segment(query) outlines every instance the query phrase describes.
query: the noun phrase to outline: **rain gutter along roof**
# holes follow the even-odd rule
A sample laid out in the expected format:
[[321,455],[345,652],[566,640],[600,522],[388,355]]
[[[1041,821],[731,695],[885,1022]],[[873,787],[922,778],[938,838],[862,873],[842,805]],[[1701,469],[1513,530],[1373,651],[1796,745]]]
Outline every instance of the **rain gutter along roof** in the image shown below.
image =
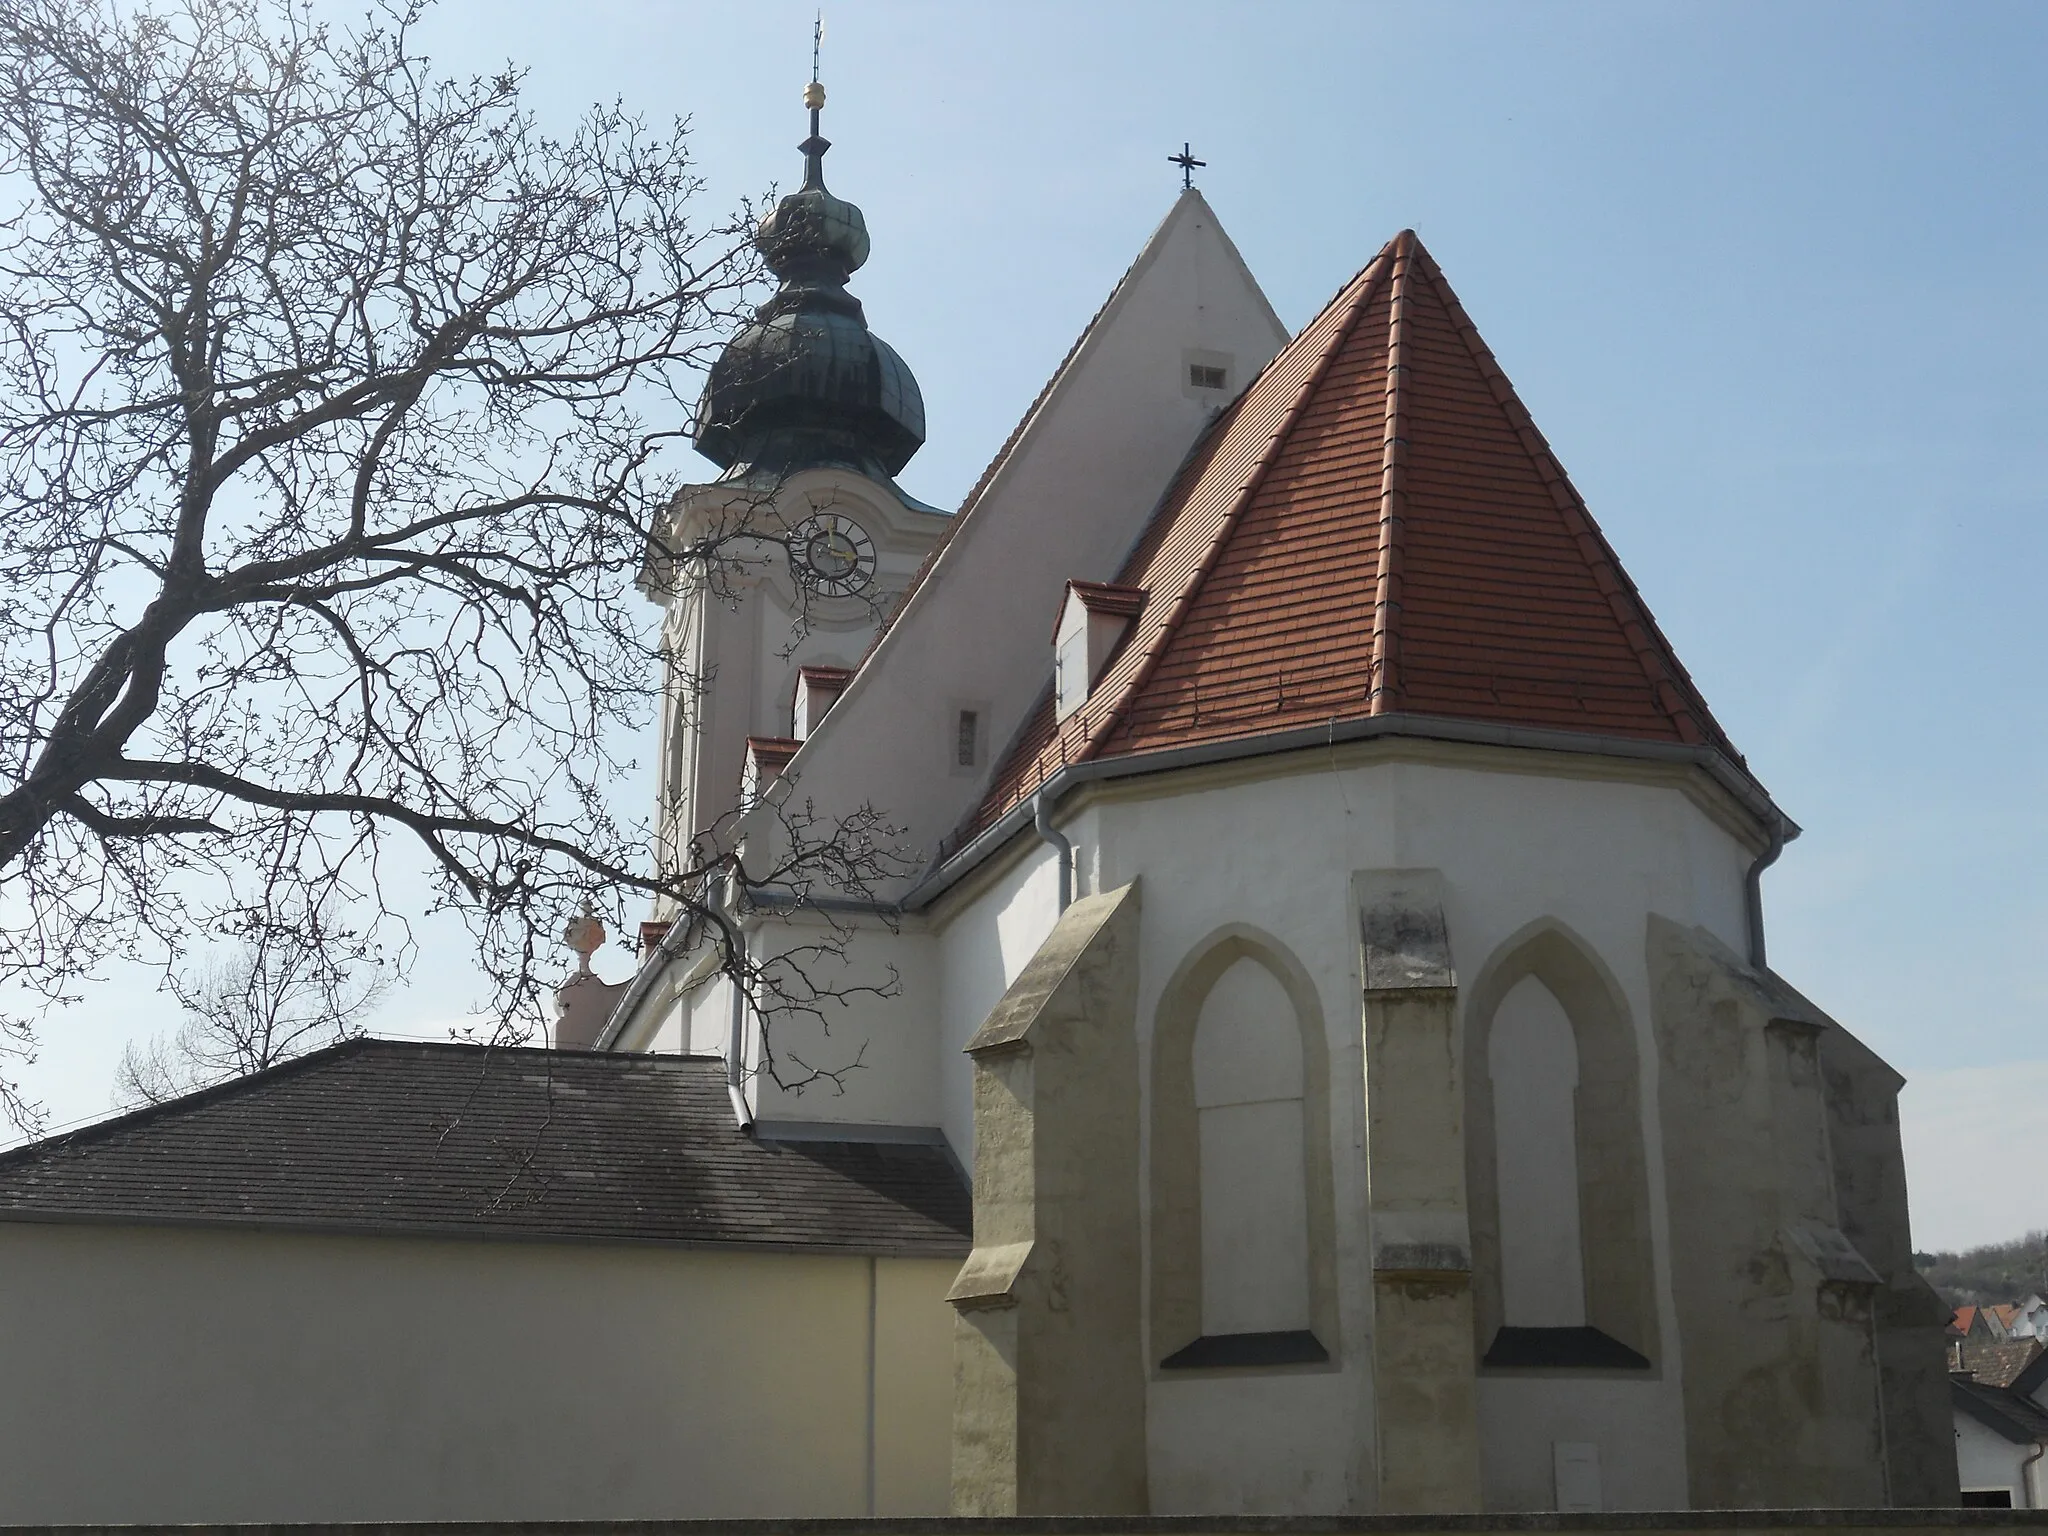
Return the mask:
[[917,911],[928,906],[1031,822],[1038,795],[1053,804],[1084,783],[1155,773],[1375,739],[1427,740],[1632,759],[1701,768],[1764,828],[1780,826],[1789,842],[1801,829],[1779,809],[1757,781],[1714,746],[1590,734],[1414,714],[1387,713],[1294,730],[1075,762],[1055,771],[1032,796],[1020,801],[949,857],[899,902],[900,910]]

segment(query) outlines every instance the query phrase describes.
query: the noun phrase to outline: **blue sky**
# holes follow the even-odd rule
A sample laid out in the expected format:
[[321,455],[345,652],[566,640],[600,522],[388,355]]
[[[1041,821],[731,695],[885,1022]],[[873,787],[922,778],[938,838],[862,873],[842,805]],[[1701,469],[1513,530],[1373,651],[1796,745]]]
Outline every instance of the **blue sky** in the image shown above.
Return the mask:
[[[952,506],[1172,201],[1180,173],[1164,159],[1186,139],[1208,163],[1197,179],[1286,322],[1300,325],[1398,228],[1414,227],[1440,262],[1730,733],[1804,833],[1765,883],[1774,964],[1915,1080],[1905,1099],[1920,1241],[1953,1245],[2048,1225],[2048,1203],[2022,1210],[1984,1162],[2048,1156],[2048,864],[2041,577],[2048,555],[2048,109],[2048,9],[2037,5],[1717,4],[899,4],[854,0],[828,8],[824,54],[830,184],[866,210],[875,252],[854,289],[924,385],[931,438],[902,480],[919,497]],[[527,65],[530,103],[549,121],[613,96],[652,116],[690,115],[713,210],[797,177],[812,8],[786,3],[444,3],[423,29],[427,51],[454,71]],[[62,1119],[102,1109],[120,1036],[170,1022],[161,999],[131,992],[88,1008],[30,1078]],[[446,973],[392,1006],[395,1027],[426,1029],[466,1005]],[[2000,1192],[1975,1207],[1957,1193],[1975,1166]]]

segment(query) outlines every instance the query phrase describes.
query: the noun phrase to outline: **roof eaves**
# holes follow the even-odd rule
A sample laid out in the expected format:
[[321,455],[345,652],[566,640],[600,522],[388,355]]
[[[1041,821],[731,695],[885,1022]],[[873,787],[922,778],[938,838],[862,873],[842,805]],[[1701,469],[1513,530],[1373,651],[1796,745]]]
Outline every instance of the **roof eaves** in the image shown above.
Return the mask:
[[824,1253],[882,1257],[957,1257],[971,1251],[972,1239],[905,1239],[893,1242],[712,1239],[601,1233],[572,1229],[516,1229],[454,1223],[260,1218],[166,1214],[141,1210],[122,1212],[0,1206],[0,1224],[278,1233],[305,1236],[414,1238],[499,1243],[601,1245],[724,1252],[817,1254]]
[[2048,1346],[2043,1346],[2041,1341],[2035,1340],[2037,1347],[2032,1356],[2013,1377],[2010,1383],[2012,1389],[2031,1398],[2044,1384],[2048,1384]]
[[1950,1374],[1951,1404],[2013,1444],[2029,1444],[2048,1437],[2048,1416],[2011,1389],[1978,1382],[1957,1374]]
[[[1041,793],[1054,804],[1071,790],[1094,779],[1133,777],[1308,750],[1328,750],[1340,744],[1377,739],[1408,739],[1685,764],[1697,767],[1762,828],[1774,819],[1785,828],[1788,841],[1801,830],[1777,806],[1745,767],[1713,744],[1686,744],[1641,737],[1622,737],[1399,712],[1331,721],[1322,725],[1224,738],[1066,763],[975,830],[964,832],[960,842],[900,902],[901,911],[922,911],[1025,828]],[[1051,691],[1039,694],[1039,709]]]

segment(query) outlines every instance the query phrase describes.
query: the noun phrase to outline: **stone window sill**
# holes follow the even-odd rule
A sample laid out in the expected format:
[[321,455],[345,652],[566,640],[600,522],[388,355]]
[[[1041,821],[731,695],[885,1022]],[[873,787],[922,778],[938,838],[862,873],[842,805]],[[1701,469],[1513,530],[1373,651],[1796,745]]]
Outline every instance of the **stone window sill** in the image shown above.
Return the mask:
[[1649,1370],[1652,1364],[1643,1355],[1594,1327],[1527,1327],[1505,1326],[1499,1330],[1480,1364],[1489,1369],[1560,1369]]
[[1311,1331],[1288,1331],[1202,1336],[1160,1362],[1161,1370],[1206,1369],[1328,1363],[1329,1354]]

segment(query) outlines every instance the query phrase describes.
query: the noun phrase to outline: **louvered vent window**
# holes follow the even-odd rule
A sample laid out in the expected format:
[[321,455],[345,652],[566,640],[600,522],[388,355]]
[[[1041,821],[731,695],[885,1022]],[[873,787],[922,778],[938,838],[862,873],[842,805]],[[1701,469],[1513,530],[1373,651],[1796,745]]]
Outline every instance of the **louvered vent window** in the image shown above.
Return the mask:
[[978,712],[969,710],[960,710],[958,714],[956,742],[956,762],[959,767],[975,767],[978,730]]
[[1193,387],[1210,390],[1223,390],[1226,386],[1226,370],[1221,367],[1202,364],[1190,364],[1189,369],[1189,382]]

